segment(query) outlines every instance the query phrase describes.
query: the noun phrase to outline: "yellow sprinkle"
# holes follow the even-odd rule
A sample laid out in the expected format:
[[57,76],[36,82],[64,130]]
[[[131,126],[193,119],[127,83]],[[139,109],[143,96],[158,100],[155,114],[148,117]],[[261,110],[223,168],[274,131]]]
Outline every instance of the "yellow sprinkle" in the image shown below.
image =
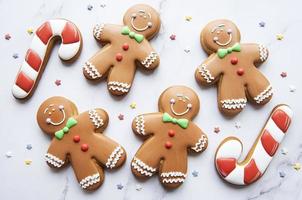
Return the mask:
[[276,36],[277,40],[283,40],[284,38],[285,37],[281,34],[277,34]]
[[27,165],[30,165],[32,162],[32,160],[26,160],[23,162]]
[[136,104],[137,103],[133,102],[130,104],[130,108],[135,109],[136,108]]
[[293,166],[294,169],[298,171],[301,169],[301,163],[294,163]]
[[187,21],[191,21],[192,20],[192,16],[185,16],[185,20]]
[[34,29],[30,28],[28,30],[27,28],[27,32],[29,35],[33,34],[33,30]]

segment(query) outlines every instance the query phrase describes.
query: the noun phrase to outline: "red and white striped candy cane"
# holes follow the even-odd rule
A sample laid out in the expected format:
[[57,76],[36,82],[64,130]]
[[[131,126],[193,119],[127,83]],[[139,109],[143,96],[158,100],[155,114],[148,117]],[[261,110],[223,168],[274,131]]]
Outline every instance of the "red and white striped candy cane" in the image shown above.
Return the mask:
[[71,60],[77,56],[81,49],[82,43],[81,35],[79,29],[71,22],[67,20],[63,19],[52,19],[54,20],[49,20],[42,24],[36,31],[29,49],[26,54],[25,59],[17,75],[15,82],[13,86],[12,91],[14,97],[20,99],[24,99],[30,96],[33,92],[46,65],[48,56],[50,49],[55,38],[61,38],[62,42],[59,49],[58,54],[63,61],[67,61]]
[[241,155],[242,151],[242,144],[240,140],[234,137],[230,137],[223,140],[216,152],[215,160],[216,168],[218,172],[224,180],[230,183],[237,185],[248,185],[258,180],[264,173],[272,159],[284,137],[290,125],[292,116],[292,111],[289,106],[285,105],[277,105],[273,110],[270,116],[261,132],[257,138],[254,144],[244,161],[238,163],[238,160]]

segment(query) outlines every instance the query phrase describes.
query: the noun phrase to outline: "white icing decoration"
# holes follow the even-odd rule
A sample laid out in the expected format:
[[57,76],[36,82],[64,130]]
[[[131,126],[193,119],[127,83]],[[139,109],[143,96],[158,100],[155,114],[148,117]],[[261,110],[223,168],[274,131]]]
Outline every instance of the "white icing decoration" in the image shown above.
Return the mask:
[[65,162],[57,157],[49,153],[47,153],[46,155],[45,153],[45,158],[46,162],[50,164],[55,167],[59,168],[64,165]]
[[[219,42],[219,38],[217,36],[217,39],[214,39],[213,37],[213,41],[220,46],[226,46],[231,43],[232,39],[232,31],[227,31],[227,32],[229,35],[229,40],[224,43]],[[218,28],[219,30],[220,31],[225,31],[225,24],[219,24],[218,26],[214,27],[211,31],[211,33],[214,33]],[[221,28],[222,27],[224,28]]]
[[97,79],[102,77],[102,74],[99,73],[97,69],[92,63],[88,62],[86,62],[84,68],[85,72],[88,74],[91,79]]
[[14,83],[12,90],[13,95],[17,98],[25,98],[28,94],[28,93],[15,84]]
[[[131,26],[137,31],[141,32],[147,30],[147,29],[152,27],[152,22],[149,21],[145,27],[140,28],[136,27],[134,23],[135,19],[136,17],[137,19],[137,15],[136,14],[132,14],[131,17]],[[145,10],[140,10],[137,12],[145,15],[148,15],[150,20],[151,20],[151,14],[146,12]]]
[[117,146],[119,147],[116,147],[109,157],[105,165],[106,165],[106,167],[111,169],[115,167],[117,162],[118,162],[120,158],[124,152],[122,148],[120,147],[122,146]]
[[162,181],[164,183],[180,183],[184,182],[185,178],[186,178],[186,174],[185,174],[181,172],[173,171],[171,172],[165,172],[160,174],[162,175],[159,175],[163,178]]
[[131,85],[130,84],[114,81],[110,81],[109,83],[108,81],[109,90],[113,90],[114,91],[116,90],[121,92],[126,93],[129,91]]
[[245,185],[244,180],[244,168],[245,167],[241,166],[236,165],[236,167],[228,176],[224,178],[226,181],[236,185]]
[[273,93],[272,87],[270,84],[267,88],[258,95],[255,97],[254,96],[254,100],[257,101],[255,102],[259,104],[260,103],[271,96]]
[[101,174],[98,173],[94,174],[90,176],[88,176],[80,181],[79,183],[82,188],[85,189],[88,187],[93,185],[99,182],[100,182],[100,175]]
[[205,147],[207,143],[207,137],[204,135],[202,135],[201,138],[200,137],[198,141],[193,148],[192,146],[191,149],[197,152],[202,152],[200,151],[204,150]]
[[[64,109],[65,108],[61,105],[60,104],[59,109],[62,112],[63,116],[61,120],[62,121],[57,122],[53,122],[51,118],[47,118],[46,121],[46,123],[50,124],[54,126],[58,126],[62,124],[65,120],[66,119],[66,115]],[[44,113],[48,112],[49,108],[53,107],[54,105],[55,104],[50,104],[44,111],[43,113],[46,114]],[[50,115],[52,114],[52,110],[51,112],[50,110],[48,114]]]
[[169,179],[163,179],[162,182],[165,183],[171,183],[169,184],[176,183],[182,183],[186,180],[183,178],[173,178]]
[[93,32],[93,34],[96,39],[99,40],[101,39],[101,35],[103,34],[104,24],[98,24],[94,27]]
[[135,118],[136,125],[136,129],[137,133],[141,135],[145,135],[145,125],[144,116],[142,115],[140,115]]
[[[47,49],[47,45],[44,44],[37,35],[34,35],[32,42],[29,49],[31,49],[36,53],[38,54],[42,61],[43,59],[44,61],[45,54]],[[24,62],[26,62],[25,60]]]
[[146,176],[150,176],[151,177],[156,171],[156,169],[150,166],[149,166],[139,159],[135,157],[134,157],[132,162],[131,165],[135,170],[141,174]]
[[240,98],[238,99],[231,99],[221,100],[222,106],[222,108],[231,109],[229,110],[234,109],[241,109],[245,107],[247,102],[247,99],[245,98]]
[[147,68],[149,68],[152,64],[153,63],[154,63],[158,56],[156,52],[152,52],[140,63]]
[[202,65],[198,67],[198,70],[200,74],[207,82],[207,83],[211,83],[214,79],[214,78],[211,74],[209,70],[208,71],[207,66],[206,64],[202,64]]
[[22,66],[21,67],[21,71],[29,77],[30,79],[35,80],[36,80],[37,76],[38,76],[38,72],[33,69],[27,62],[24,62]]
[[[192,104],[190,103],[187,104],[187,107],[185,111],[181,112],[176,112],[174,109],[174,105],[176,102],[174,98],[171,98],[170,101],[170,108],[173,114],[179,116],[180,116],[184,115],[188,113],[192,107]],[[176,94],[176,97],[177,95],[179,101],[184,101],[182,102],[190,101],[190,98],[186,96],[183,94]]]
[[90,118],[93,124],[97,129],[104,125],[103,120],[100,116],[96,111],[97,110],[91,109],[93,110],[89,110],[88,115],[89,113],[89,118]]
[[73,58],[75,56],[76,56],[80,49],[81,45],[81,39],[80,41],[73,43],[67,44],[63,44],[63,43],[60,45],[58,53],[60,58],[63,60],[69,60]]
[[268,50],[264,45],[260,44],[259,47],[259,51],[260,59],[263,63],[268,57]]
[[53,35],[57,36],[61,36],[61,33],[65,26],[66,22],[66,20],[62,19],[57,19],[53,20],[49,20],[50,25],[53,33]]

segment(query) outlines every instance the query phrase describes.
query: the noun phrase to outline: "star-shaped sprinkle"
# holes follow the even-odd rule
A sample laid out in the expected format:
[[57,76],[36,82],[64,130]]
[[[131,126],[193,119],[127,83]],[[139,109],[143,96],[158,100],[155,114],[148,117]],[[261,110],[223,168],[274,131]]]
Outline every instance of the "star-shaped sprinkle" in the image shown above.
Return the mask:
[[220,128],[217,126],[218,127],[214,127],[214,131],[215,133],[219,133],[220,132]]
[[241,127],[241,123],[239,122],[235,122],[235,127],[238,129],[242,128]]
[[123,114],[119,114],[118,117],[119,120],[124,120],[124,115]]
[[286,173],[282,171],[280,171],[279,174],[280,177],[283,178],[286,176]]
[[4,38],[7,40],[10,40],[11,39],[11,35],[9,34],[5,34]]
[[32,162],[33,161],[28,159],[24,161],[25,165],[31,165]]
[[176,35],[175,34],[171,34],[170,37],[171,40],[175,40],[176,39]]
[[59,86],[61,85],[61,80],[57,79],[55,82],[56,85]]
[[88,5],[87,8],[90,12],[93,8],[93,6],[92,5]]
[[122,190],[124,186],[120,183],[116,185],[118,190]]
[[281,149],[281,153],[284,155],[287,155],[288,153],[288,149],[284,147]]
[[189,53],[191,51],[189,47],[186,47],[184,50],[185,53]]
[[141,191],[142,190],[142,186],[139,184],[136,185],[136,190],[139,191]]
[[194,170],[192,173],[193,178],[194,177],[198,177],[199,173],[198,171]]
[[185,20],[187,21],[191,21],[192,20],[192,16],[185,16]]
[[289,87],[289,91],[293,93],[294,92],[296,91],[296,87],[294,85],[290,85]]
[[283,40],[284,38],[285,37],[281,34],[277,34],[276,37],[277,40]]
[[293,166],[294,169],[298,171],[301,169],[301,163],[294,163]]
[[27,150],[31,150],[32,149],[32,145],[31,144],[27,144],[26,147]]
[[11,151],[7,151],[5,154],[6,158],[11,158],[13,156]]
[[134,102],[133,101],[130,105],[131,110],[132,109],[135,109],[136,107],[136,103]]
[[105,8],[106,6],[106,4],[101,4],[100,7]]
[[19,57],[18,53],[15,53],[11,56],[15,59],[17,59]]
[[287,72],[283,72],[279,75],[283,78],[287,77]]
[[31,35],[33,34],[33,29],[32,28],[28,28],[27,31],[28,34]]
[[266,22],[262,21],[260,22],[259,23],[260,28],[261,27],[265,27],[265,23]]

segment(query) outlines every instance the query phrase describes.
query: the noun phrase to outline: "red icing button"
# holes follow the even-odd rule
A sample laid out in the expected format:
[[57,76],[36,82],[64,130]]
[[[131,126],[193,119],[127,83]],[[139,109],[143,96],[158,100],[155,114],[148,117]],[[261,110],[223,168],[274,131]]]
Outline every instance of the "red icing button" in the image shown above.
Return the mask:
[[73,141],[76,143],[78,143],[80,140],[80,136],[78,135],[76,135],[73,137]]
[[174,130],[170,130],[169,129],[168,134],[170,137],[174,137],[175,135],[175,131]]
[[118,62],[122,61],[123,57],[121,53],[117,53],[116,55],[116,59]]
[[124,43],[122,47],[123,49],[123,50],[127,51],[129,48],[129,44],[125,43]]
[[87,144],[82,144],[81,146],[81,150],[84,152],[88,151],[89,148]]
[[231,60],[231,64],[236,65],[238,62],[238,58],[236,57],[232,57]]
[[165,144],[165,146],[168,150],[169,149],[172,147],[172,143],[169,141],[168,140]]
[[242,76],[244,73],[244,69],[242,68],[238,68],[237,70],[237,74],[240,76]]

